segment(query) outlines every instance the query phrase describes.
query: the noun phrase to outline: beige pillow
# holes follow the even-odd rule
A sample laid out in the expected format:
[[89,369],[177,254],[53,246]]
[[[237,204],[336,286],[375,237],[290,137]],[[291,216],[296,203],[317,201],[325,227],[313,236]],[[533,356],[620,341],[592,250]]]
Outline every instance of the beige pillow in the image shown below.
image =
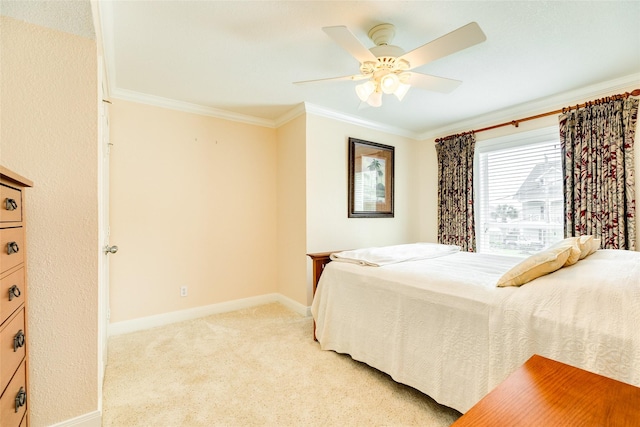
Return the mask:
[[563,266],[569,266],[574,264],[578,262],[582,257],[582,252],[580,242],[581,237],[570,237],[562,240],[547,248],[550,249],[562,247],[566,247],[570,248],[570,252],[568,257]]
[[536,278],[553,272],[561,268],[567,260],[572,250],[571,246],[559,246],[561,247],[550,248],[530,256],[512,268],[501,277],[497,284],[498,287],[514,286],[520,286]]
[[[579,242],[578,242],[581,252],[580,259],[584,259],[584,258],[592,253],[591,249],[594,243],[594,237],[591,235],[584,235],[579,237]],[[599,240],[598,242],[598,247],[599,245]]]
[[591,246],[589,252],[587,256],[592,254],[594,253],[600,248],[601,240],[600,238],[593,238],[591,241]]

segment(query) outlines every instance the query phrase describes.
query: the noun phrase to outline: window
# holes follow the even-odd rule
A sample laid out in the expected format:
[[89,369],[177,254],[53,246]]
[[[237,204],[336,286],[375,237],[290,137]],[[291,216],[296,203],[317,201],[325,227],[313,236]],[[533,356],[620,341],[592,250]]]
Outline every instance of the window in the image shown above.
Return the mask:
[[493,253],[506,255],[525,256],[538,251],[562,239],[563,235],[564,206],[563,197],[563,178],[558,128],[552,127],[476,143],[476,149],[474,166],[477,251],[481,253]]

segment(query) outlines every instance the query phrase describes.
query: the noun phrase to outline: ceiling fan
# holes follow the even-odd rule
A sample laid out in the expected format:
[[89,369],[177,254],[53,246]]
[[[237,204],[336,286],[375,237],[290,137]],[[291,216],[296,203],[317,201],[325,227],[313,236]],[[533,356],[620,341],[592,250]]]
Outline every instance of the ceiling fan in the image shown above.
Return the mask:
[[382,94],[394,94],[401,101],[411,86],[426,90],[447,93],[451,92],[460,85],[461,81],[419,73],[410,70],[485,41],[486,37],[477,23],[472,22],[406,53],[399,47],[390,44],[395,34],[395,27],[391,24],[381,24],[374,27],[369,31],[368,36],[377,45],[370,49],[366,48],[346,26],[323,27],[323,31],[357,60],[360,64],[360,74],[338,77],[296,82],[296,84],[345,80],[359,81],[368,80],[356,86],[356,93],[361,100],[374,107],[379,107],[382,103]]

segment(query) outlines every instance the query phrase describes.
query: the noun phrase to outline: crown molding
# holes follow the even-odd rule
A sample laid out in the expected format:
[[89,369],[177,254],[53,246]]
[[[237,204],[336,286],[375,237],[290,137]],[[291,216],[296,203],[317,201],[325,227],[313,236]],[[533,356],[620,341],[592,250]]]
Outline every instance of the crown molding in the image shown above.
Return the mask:
[[419,134],[404,129],[366,120],[313,104],[306,102],[297,105],[286,113],[274,120],[265,119],[253,116],[245,115],[228,111],[151,95],[124,89],[117,88],[111,91],[111,97],[117,99],[145,104],[165,108],[239,122],[271,128],[277,128],[305,113],[332,119],[395,135],[417,139]]
[[537,114],[545,111],[579,103],[609,95],[617,91],[622,91],[636,85],[640,85],[640,72],[631,75],[532,101],[479,116],[451,125],[427,131],[421,134],[401,128],[387,125],[371,121],[306,102],[301,103],[276,119],[272,120],[257,117],[175,100],[118,88],[111,91],[111,97],[175,110],[208,116],[270,128],[277,128],[306,113],[355,125],[382,132],[423,141],[497,123],[505,122]]
[[306,113],[328,118],[360,126],[374,130],[392,134],[399,136],[417,139],[419,135],[406,129],[387,125],[372,121],[370,121],[357,117],[322,107],[304,101],[304,109]]
[[[263,125],[274,128],[277,128],[287,123],[304,114],[311,114],[336,120],[368,128],[374,130],[416,139],[419,134],[400,128],[386,125],[371,121],[366,120],[307,102],[302,102],[291,109],[273,121],[266,120],[248,116],[243,117],[257,120],[263,120],[269,123]],[[222,110],[215,110],[219,113],[229,113]],[[221,115],[216,115],[215,117],[228,118]],[[208,109],[212,111],[215,109]]]
[[305,108],[304,103],[300,103],[284,114],[279,117],[275,120],[275,127],[277,128],[291,121],[305,113]]
[[607,81],[525,103],[483,115],[451,125],[427,131],[417,137],[421,141],[445,136],[461,132],[465,132],[475,128],[489,126],[499,123],[507,122],[553,110],[607,96],[619,91],[623,91],[634,85],[640,85],[640,72],[631,75]]
[[191,113],[239,122],[271,128],[276,128],[275,121],[214,108],[175,100],[118,88],[113,90],[111,94],[112,98],[135,102]]

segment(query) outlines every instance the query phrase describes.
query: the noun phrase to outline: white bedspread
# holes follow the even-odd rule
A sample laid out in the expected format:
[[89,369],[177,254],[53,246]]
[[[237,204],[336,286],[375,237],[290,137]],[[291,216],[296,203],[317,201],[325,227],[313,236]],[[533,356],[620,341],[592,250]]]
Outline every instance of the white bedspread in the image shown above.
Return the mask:
[[435,243],[415,243],[409,244],[366,248],[330,254],[331,259],[335,261],[350,262],[362,265],[375,266],[380,266],[403,262],[434,258],[452,254],[460,251],[460,246],[439,244]]
[[332,262],[325,267],[312,306],[312,312],[316,322],[316,335],[322,349],[345,353],[389,374],[397,381],[419,389],[440,403],[465,412],[532,355],[536,353],[629,383],[640,386],[640,252],[601,250],[574,265],[537,279],[519,288],[496,288],[495,284],[500,276],[522,259],[461,252],[443,257],[371,268],[349,263]]

